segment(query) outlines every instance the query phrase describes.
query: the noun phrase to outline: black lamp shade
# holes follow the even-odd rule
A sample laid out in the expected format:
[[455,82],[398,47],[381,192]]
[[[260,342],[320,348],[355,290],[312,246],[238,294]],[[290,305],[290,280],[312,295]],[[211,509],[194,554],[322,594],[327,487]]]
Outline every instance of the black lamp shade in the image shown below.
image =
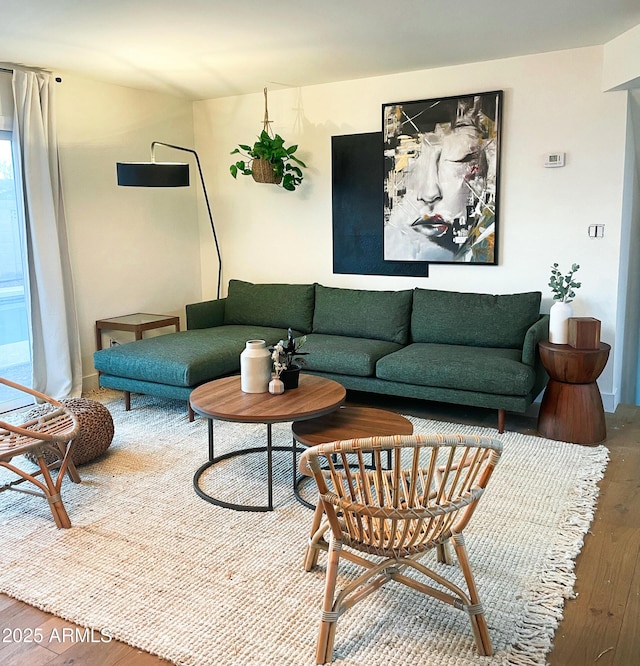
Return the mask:
[[187,163],[129,162],[127,163],[117,163],[117,182],[119,186],[146,187],[182,187],[189,186],[189,168]]

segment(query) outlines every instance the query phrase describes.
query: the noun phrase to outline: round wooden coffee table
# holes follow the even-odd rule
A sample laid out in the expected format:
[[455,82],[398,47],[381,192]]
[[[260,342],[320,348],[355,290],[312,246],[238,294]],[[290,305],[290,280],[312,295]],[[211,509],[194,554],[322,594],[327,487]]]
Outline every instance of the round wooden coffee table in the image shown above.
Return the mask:
[[[346,396],[346,389],[337,382],[317,376],[301,374],[298,388],[289,390],[279,396],[268,393],[245,393],[240,390],[240,376],[227,377],[203,384],[191,392],[190,403],[194,412],[208,419],[209,460],[196,471],[193,482],[196,493],[210,503],[227,508],[249,511],[273,511],[273,492],[272,451],[291,451],[292,447],[272,446],[272,423],[311,419],[328,414],[344,403]],[[268,500],[267,505],[257,505],[238,504],[215,498],[203,491],[199,484],[199,480],[204,471],[224,460],[257,452],[267,452],[267,482]],[[213,420],[249,423],[264,423],[267,427],[267,441],[266,446],[238,450],[215,457],[214,452]]]
[[370,437],[374,436],[405,435],[413,435],[413,425],[408,419],[401,415],[387,410],[356,406],[344,406],[324,416],[310,420],[293,423],[292,427],[293,439],[294,472],[294,493],[298,501],[309,508],[316,508],[300,496],[299,489],[300,484],[307,476],[296,476],[297,472],[296,457],[297,451],[296,442],[308,447],[339,440]]

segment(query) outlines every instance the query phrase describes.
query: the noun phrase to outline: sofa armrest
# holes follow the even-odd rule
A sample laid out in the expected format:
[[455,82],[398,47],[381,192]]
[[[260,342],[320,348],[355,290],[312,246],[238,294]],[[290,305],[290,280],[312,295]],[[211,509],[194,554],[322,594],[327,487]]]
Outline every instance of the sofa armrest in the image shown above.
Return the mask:
[[193,304],[186,304],[186,312],[187,330],[209,328],[223,325],[226,298],[222,298]]
[[541,315],[539,319],[529,328],[525,336],[522,353],[522,362],[528,366],[535,367],[537,363],[538,353],[538,343],[548,339],[549,327],[549,315]]

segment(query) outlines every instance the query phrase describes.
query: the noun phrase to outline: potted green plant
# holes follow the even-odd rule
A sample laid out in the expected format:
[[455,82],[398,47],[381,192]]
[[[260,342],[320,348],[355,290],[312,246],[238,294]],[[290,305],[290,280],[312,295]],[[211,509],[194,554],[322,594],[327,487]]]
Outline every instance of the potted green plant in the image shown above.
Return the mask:
[[581,287],[581,283],[576,281],[574,277],[580,266],[574,263],[568,273],[564,276],[559,269],[558,263],[554,263],[551,267],[551,275],[548,285],[553,293],[554,302],[550,309],[549,334],[549,342],[556,344],[568,344],[568,319],[573,316],[573,310],[570,304],[575,296],[575,290]]
[[308,352],[301,352],[300,349],[306,342],[306,334],[296,339],[293,335],[292,329],[288,328],[287,340],[281,340],[271,349],[273,365],[276,378],[282,381],[284,385],[284,389],[298,388],[299,377],[301,366],[304,365],[304,360],[300,357],[308,354]]
[[238,174],[245,175],[250,175],[258,182],[281,184],[283,188],[291,192],[303,181],[303,174],[301,168],[306,168],[306,164],[294,155],[297,150],[297,144],[286,148],[283,138],[277,134],[273,137],[264,129],[253,146],[242,144],[231,152],[231,155],[238,154],[245,158],[236,162],[230,166],[230,173],[235,179]]
[[551,273],[550,280],[548,285],[554,294],[553,299],[561,302],[570,303],[575,296],[575,289],[581,288],[581,283],[574,280],[575,273],[579,270],[580,266],[576,263],[572,264],[570,271],[565,276],[560,272],[558,263],[554,263],[551,267]]

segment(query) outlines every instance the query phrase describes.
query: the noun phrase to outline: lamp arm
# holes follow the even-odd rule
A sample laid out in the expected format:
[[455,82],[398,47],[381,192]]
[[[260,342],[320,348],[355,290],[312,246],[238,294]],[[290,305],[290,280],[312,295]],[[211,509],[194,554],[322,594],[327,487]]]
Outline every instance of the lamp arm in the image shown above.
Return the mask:
[[151,145],[151,160],[155,163],[155,146],[162,146],[190,153],[194,156],[198,170],[203,191],[217,254],[219,264],[218,269],[217,292],[217,298],[220,299],[221,280],[222,262],[221,253],[212,214],[207,191],[200,162],[199,157],[196,151],[192,149],[162,142],[157,141],[153,141]]

